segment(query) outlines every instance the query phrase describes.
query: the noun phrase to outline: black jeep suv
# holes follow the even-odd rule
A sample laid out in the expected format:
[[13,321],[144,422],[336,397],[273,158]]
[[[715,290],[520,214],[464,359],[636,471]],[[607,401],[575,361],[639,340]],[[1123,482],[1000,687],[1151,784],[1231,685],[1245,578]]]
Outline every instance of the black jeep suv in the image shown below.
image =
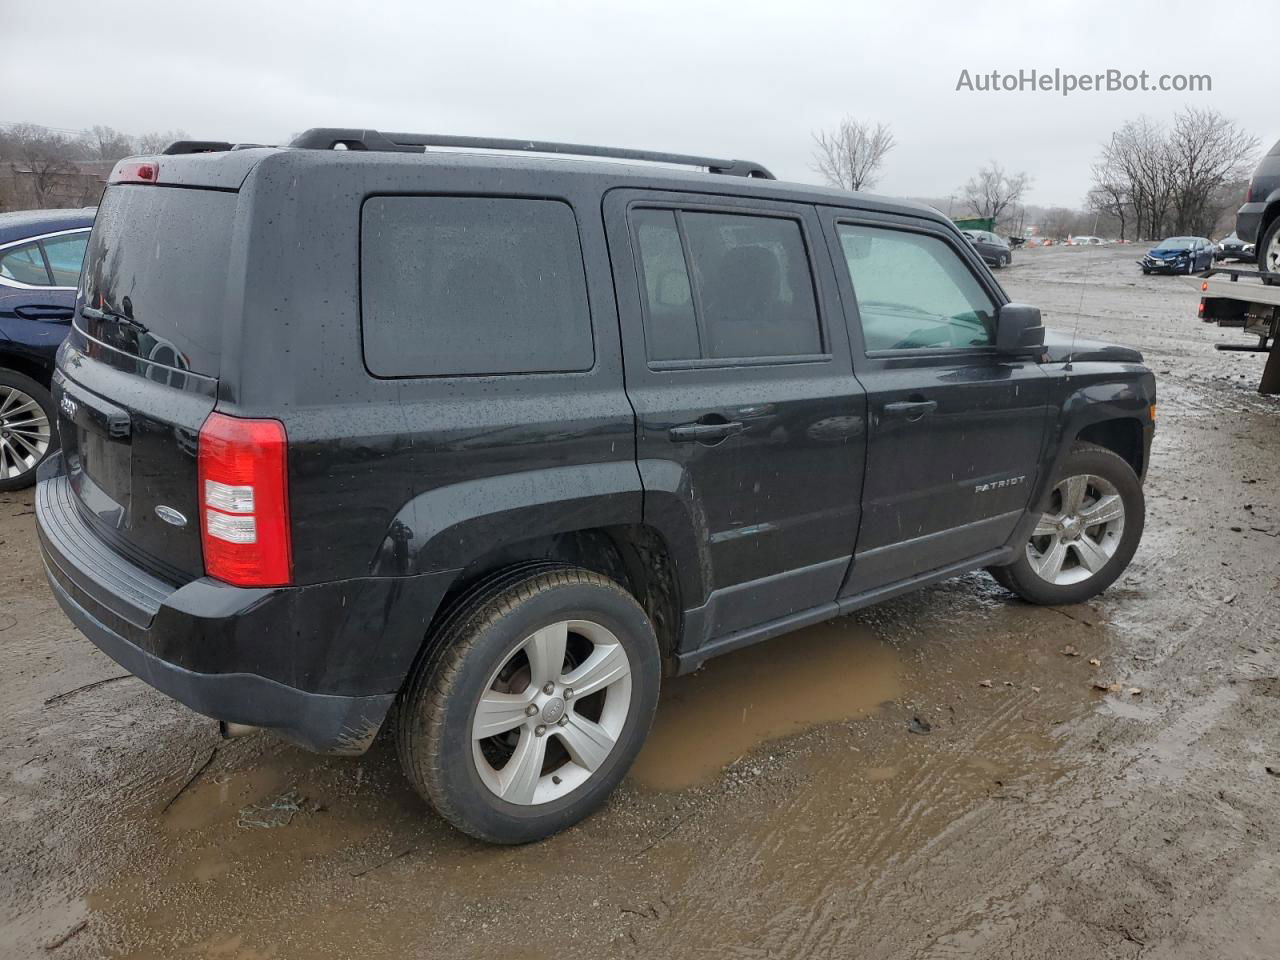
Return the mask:
[[1280,140],[1261,160],[1250,181],[1244,203],[1237,212],[1236,234],[1241,241],[1255,244],[1257,261],[1261,270],[1272,275],[1263,278],[1264,282],[1270,284],[1280,283]]
[[70,333],[53,384],[63,449],[41,468],[36,510],[47,574],[60,605],[92,642],[151,685],[231,728],[268,727],[314,750],[358,755],[389,722],[407,775],[439,812],[463,830],[493,842],[527,842],[568,826],[598,806],[626,773],[648,730],[663,676],[693,669],[708,658],[980,567],[1033,603],[1074,603],[1105,589],[1129,563],[1143,530],[1143,476],[1155,420],[1155,381],[1133,349],[1046,337],[1035,308],[1010,303],[971,245],[943,215],[922,206],[779,182],[753,163],[565,145],[320,129],[283,148],[210,148],[121,162],[114,171],[91,236]]

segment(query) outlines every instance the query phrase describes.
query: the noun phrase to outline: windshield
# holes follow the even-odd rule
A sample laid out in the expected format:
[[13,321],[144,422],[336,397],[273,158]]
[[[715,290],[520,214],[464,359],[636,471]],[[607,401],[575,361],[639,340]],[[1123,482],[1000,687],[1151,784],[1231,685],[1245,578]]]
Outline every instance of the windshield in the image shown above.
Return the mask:
[[1160,242],[1159,247],[1165,249],[1192,247],[1195,238],[1188,237],[1171,237]]
[[92,232],[81,279],[78,325],[86,333],[122,351],[169,367],[218,376],[232,220],[236,207],[237,194],[219,191],[120,185],[107,189]]

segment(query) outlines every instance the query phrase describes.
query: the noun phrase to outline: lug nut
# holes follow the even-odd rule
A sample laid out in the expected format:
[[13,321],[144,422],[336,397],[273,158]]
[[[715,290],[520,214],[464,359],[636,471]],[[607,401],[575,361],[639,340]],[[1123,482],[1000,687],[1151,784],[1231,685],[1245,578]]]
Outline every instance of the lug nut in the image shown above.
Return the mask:
[[537,714],[538,710],[537,706],[533,704],[529,704],[525,709],[526,715],[531,717]]
[[565,690],[564,696],[565,700],[572,699],[574,695],[574,691],[570,688]]
[[554,693],[554,683],[548,682],[543,686],[542,691],[545,695],[550,695]]
[[568,721],[568,715],[566,714],[561,717],[558,721],[558,725],[563,727],[567,725]]
[[538,725],[535,729],[535,735],[540,737],[544,735],[546,731],[546,727],[543,725]]

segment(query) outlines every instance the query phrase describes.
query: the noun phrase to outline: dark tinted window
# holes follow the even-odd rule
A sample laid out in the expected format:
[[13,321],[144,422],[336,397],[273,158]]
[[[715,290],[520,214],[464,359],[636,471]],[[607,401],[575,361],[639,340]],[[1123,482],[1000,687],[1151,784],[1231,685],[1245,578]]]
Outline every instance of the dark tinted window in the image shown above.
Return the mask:
[[73,287],[77,285],[89,235],[87,231],[45,239],[43,244],[55,285]]
[[641,257],[641,266],[646,298],[646,341],[649,359],[660,360],[693,359],[701,356],[701,347],[686,264],[674,212],[670,210],[638,209],[633,215]]
[[16,281],[21,283],[44,286],[50,284],[50,279],[40,252],[37,241],[9,248],[0,252],[0,278]]
[[838,231],[857,302],[866,350],[915,349],[984,346],[993,343],[996,307],[954,249],[941,239],[924,233],[841,224]]
[[[795,220],[774,217],[681,211],[636,210],[633,215],[644,273],[651,360],[703,358],[722,359],[821,354],[823,348],[810,268],[800,227]],[[687,249],[680,248],[676,222],[682,227]],[[685,267],[685,253],[693,271],[692,285]],[[690,304],[687,291],[691,286],[695,294]]]
[[377,376],[467,375],[586,370],[592,366],[594,354],[581,250],[575,218],[569,206],[558,201],[496,198],[376,197],[365,202],[362,223],[362,299],[364,347],[368,368]]
[[215,376],[219,370],[232,226],[238,195],[219,191],[122,185],[107,188],[90,239],[81,280],[82,312],[78,321],[90,334],[126,352],[169,366]]

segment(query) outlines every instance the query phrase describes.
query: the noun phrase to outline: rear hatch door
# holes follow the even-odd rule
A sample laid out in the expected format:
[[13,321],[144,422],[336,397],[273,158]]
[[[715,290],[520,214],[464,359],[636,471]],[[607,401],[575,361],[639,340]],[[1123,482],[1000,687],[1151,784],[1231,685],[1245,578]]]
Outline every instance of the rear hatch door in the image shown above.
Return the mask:
[[203,575],[197,492],[197,442],[199,430],[216,403],[226,313],[229,263],[238,195],[232,191],[143,184],[116,184],[106,190],[88,246],[72,330],[60,354],[54,387],[64,459],[78,510],[101,537],[134,562],[177,584]]

